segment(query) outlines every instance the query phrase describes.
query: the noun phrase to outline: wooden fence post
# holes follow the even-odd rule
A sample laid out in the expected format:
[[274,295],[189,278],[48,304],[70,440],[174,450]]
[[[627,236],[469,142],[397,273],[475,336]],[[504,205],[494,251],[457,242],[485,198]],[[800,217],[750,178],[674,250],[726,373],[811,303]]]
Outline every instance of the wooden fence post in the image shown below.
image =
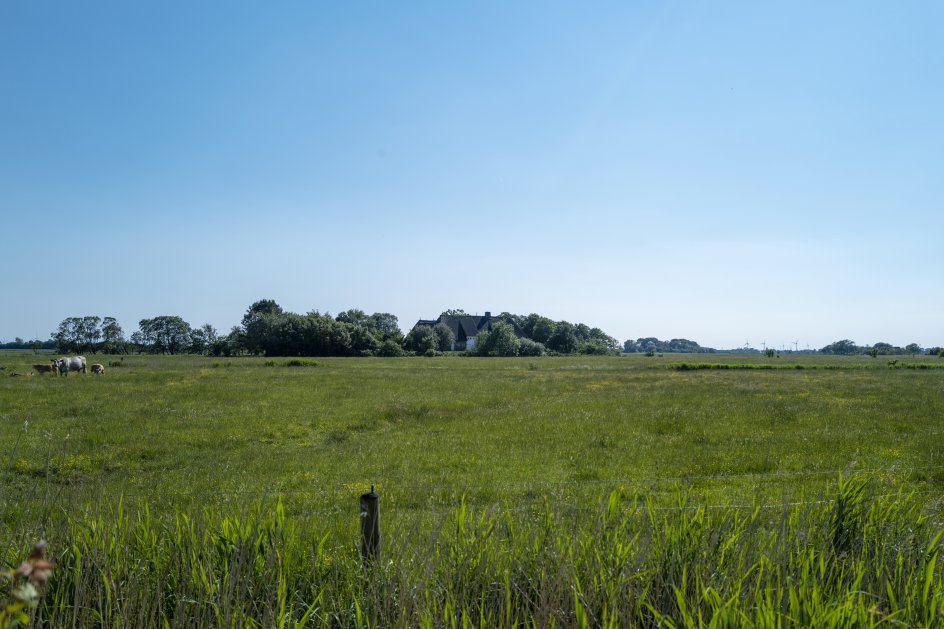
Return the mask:
[[371,485],[371,492],[360,495],[360,515],[362,546],[362,560],[365,565],[379,558],[380,548],[379,519],[379,495],[373,490],[375,486]]

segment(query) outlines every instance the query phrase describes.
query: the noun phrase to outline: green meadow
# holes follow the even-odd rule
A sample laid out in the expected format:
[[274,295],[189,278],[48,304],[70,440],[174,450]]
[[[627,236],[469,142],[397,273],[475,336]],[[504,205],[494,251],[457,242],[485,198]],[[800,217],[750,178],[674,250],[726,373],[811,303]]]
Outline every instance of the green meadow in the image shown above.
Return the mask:
[[[710,355],[491,359],[456,357],[384,359],[211,358],[190,356],[88,356],[107,367],[105,375],[6,377],[50,356],[4,351],[0,358],[0,551],[9,566],[38,538],[45,537],[59,564],[34,620],[54,625],[465,626],[805,626],[833,619],[840,626],[938,626],[944,588],[936,561],[944,484],[944,361],[935,357],[865,357]],[[358,497],[373,485],[381,497],[382,561],[365,570],[358,555]]]

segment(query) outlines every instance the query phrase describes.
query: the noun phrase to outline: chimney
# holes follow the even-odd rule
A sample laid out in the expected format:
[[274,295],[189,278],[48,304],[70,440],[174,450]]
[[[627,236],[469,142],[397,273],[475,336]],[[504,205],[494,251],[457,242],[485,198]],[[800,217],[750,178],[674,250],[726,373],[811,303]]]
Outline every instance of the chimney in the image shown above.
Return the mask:
[[491,318],[491,313],[488,311],[486,311],[485,314],[485,318]]

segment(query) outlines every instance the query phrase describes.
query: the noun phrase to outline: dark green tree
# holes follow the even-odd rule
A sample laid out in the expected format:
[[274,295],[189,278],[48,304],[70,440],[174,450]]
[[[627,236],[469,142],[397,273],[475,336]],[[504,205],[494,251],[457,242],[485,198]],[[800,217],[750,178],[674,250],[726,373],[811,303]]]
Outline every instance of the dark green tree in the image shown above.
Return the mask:
[[493,325],[491,330],[480,332],[476,338],[475,354],[482,356],[492,356],[509,357],[517,355],[520,343],[512,325],[505,322],[498,322]]
[[139,322],[139,329],[141,342],[147,351],[158,353],[178,354],[186,350],[191,342],[191,326],[180,317],[176,316],[163,315],[150,319],[144,319]]
[[433,329],[433,326],[425,325],[418,325],[410,331],[405,340],[405,344],[406,348],[419,354],[431,351],[435,351],[439,343],[439,338]]
[[546,344],[555,330],[556,324],[553,320],[535,313],[531,313],[526,317],[521,325],[524,334],[529,338],[539,343]]
[[117,320],[113,317],[105,316],[101,325],[102,341],[102,351],[106,353],[121,353],[124,349],[125,342],[123,330]]
[[356,325],[361,325],[367,327],[370,325],[370,318],[364,311],[357,309],[350,309],[340,313],[335,317],[336,321]]
[[398,323],[398,319],[395,315],[388,313],[373,313],[370,317],[369,327],[373,329],[378,330],[382,333],[384,339],[393,339],[398,342],[402,341],[403,335]]
[[208,323],[191,331],[191,341],[189,350],[191,353],[204,354],[212,353],[211,349],[219,337],[215,327]]
[[577,336],[574,327],[570,322],[562,321],[556,324],[554,332],[548,340],[545,346],[554,351],[563,354],[569,354],[573,353],[577,350],[578,342]]
[[841,355],[849,355],[861,353],[861,350],[853,341],[846,339],[837,341],[824,347],[820,350],[822,354]]
[[99,349],[98,344],[102,337],[101,325],[102,319],[97,316],[84,316],[79,324],[79,330],[81,351],[86,352],[97,353]]
[[440,322],[431,327],[437,338],[436,349],[442,352],[450,351],[453,349],[455,341],[455,335],[452,331],[446,324]]
[[242,341],[246,350],[253,354],[257,354],[263,351],[262,347],[266,342],[266,336],[272,328],[272,319],[283,314],[283,309],[272,299],[263,299],[252,304],[244,315],[241,324],[243,334]]

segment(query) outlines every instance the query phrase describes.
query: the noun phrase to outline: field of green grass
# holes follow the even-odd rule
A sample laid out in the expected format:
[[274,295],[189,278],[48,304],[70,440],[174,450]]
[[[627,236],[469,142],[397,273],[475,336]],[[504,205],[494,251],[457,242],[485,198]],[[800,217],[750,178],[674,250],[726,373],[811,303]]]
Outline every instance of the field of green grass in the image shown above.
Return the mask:
[[[578,625],[675,624],[682,626],[747,626],[765,626],[760,613],[805,618],[759,576],[765,573],[810,586],[795,570],[819,571],[820,548],[846,552],[850,563],[817,585],[822,605],[808,613],[848,613],[879,625],[908,617],[936,625],[944,588],[935,563],[944,479],[944,371],[941,358],[710,355],[532,358],[283,359],[168,356],[89,357],[89,362],[121,362],[103,375],[4,377],[50,357],[29,352],[1,352],[0,369],[0,551],[9,565],[37,537],[46,537],[61,562],[41,618],[117,625],[204,624],[421,625]],[[366,577],[357,568],[358,496],[373,484],[380,495],[385,567]],[[154,565],[196,573],[153,600]],[[255,581],[224,584],[238,556]],[[914,550],[903,565],[915,574],[894,576],[897,554],[904,547]],[[858,553],[874,575],[856,575]],[[97,555],[98,574],[87,573],[88,554]],[[145,561],[153,572],[126,572]],[[850,603],[853,590],[868,594]]]

